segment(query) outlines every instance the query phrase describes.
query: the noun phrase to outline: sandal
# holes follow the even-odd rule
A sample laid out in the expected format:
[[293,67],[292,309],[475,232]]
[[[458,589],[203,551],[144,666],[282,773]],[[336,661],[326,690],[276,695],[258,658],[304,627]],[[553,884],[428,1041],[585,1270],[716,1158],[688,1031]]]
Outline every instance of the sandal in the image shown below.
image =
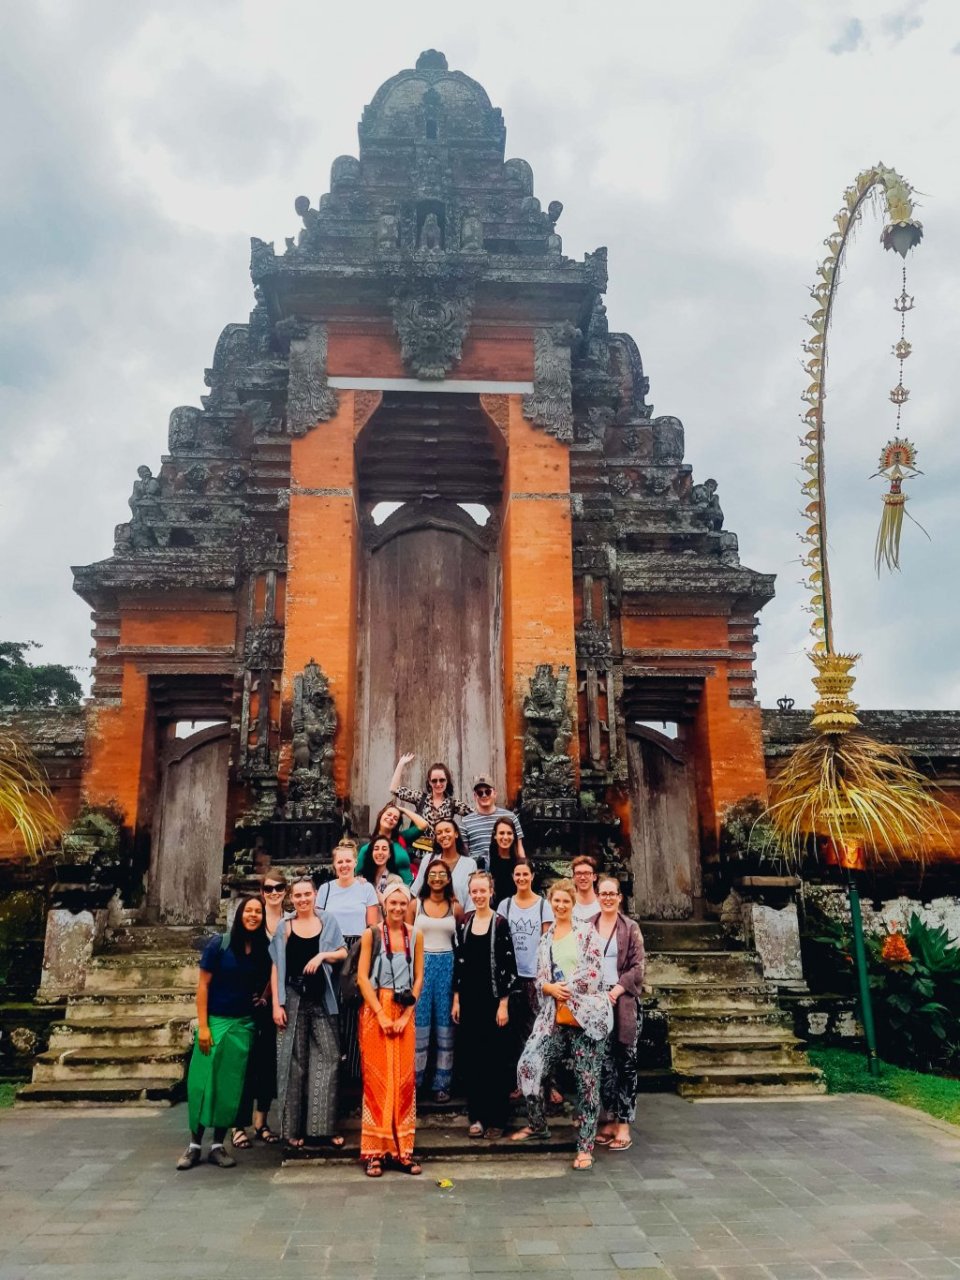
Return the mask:
[[401,1172],[414,1176],[418,1176],[422,1174],[422,1167],[416,1159],[412,1158],[404,1160],[395,1157],[393,1162],[396,1169]]
[[250,1149],[252,1144],[244,1129],[240,1127],[233,1128],[231,1136],[231,1143],[234,1149],[245,1150]]
[[608,1145],[608,1150],[621,1152],[629,1150],[632,1146],[632,1138],[623,1139],[615,1138]]
[[606,1133],[601,1133],[596,1136],[595,1141],[596,1146],[608,1147],[612,1145],[615,1140],[613,1135]]
[[484,1126],[479,1122],[475,1122],[470,1124],[468,1131],[468,1136],[472,1138],[484,1138]]
[[552,1106],[562,1106],[565,1100],[564,1096],[560,1091],[555,1088],[551,1088],[549,1094],[549,1104]]
[[587,1152],[578,1152],[573,1162],[572,1167],[574,1171],[587,1171],[593,1168],[593,1155]]
[[449,1092],[445,1090],[434,1091],[433,1097],[433,1101],[438,1104],[445,1104],[450,1102],[451,1096]]
[[267,1145],[273,1145],[280,1142],[279,1136],[271,1130],[267,1124],[265,1124],[255,1129],[254,1134],[255,1139]]
[[540,1141],[549,1138],[549,1130],[545,1128],[540,1130],[535,1129],[528,1124],[510,1135],[510,1140],[516,1142],[521,1142],[533,1140]]
[[373,1178],[380,1178],[383,1174],[381,1158],[373,1156],[366,1159],[364,1171],[367,1176]]

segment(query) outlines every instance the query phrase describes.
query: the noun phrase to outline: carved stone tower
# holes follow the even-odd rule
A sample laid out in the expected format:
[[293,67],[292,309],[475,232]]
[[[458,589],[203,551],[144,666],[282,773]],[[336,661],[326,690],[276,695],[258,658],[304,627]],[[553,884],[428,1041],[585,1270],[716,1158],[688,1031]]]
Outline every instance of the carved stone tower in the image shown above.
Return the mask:
[[[88,799],[118,802],[157,878],[179,813],[204,770],[184,773],[185,750],[170,751],[176,724],[202,718],[230,727],[229,772],[206,799],[207,823],[186,863],[219,877],[222,846],[257,835],[276,858],[317,856],[344,822],[360,828],[385,799],[396,755],[413,749],[418,769],[444,758],[467,794],[474,773],[493,771],[503,803],[522,802],[537,852],[593,847],[632,870],[640,908],[658,914],[688,915],[700,893],[700,849],[714,840],[723,806],[766,788],[752,664],[756,612],[773,595],[772,579],[740,566],[735,535],[725,532],[714,481],[694,485],[676,418],[653,418],[639,351],[630,336],[609,333],[605,317],[606,249],[577,261],[562,254],[557,200],[542,209],[527,161],[505,158],[505,124],[482,87],[431,50],[379,88],[359,124],[359,155],[334,160],[327,194],[294,202],[304,227],[281,251],[255,238],[250,263],[256,303],[247,324],[229,324],[217,344],[202,408],[175,408],[159,473],[141,467],[112,558],[75,570],[76,588],[94,609],[96,715],[83,782]],[[160,916],[190,911],[187,873],[166,878]],[[676,732],[658,733],[643,721],[668,721]]]

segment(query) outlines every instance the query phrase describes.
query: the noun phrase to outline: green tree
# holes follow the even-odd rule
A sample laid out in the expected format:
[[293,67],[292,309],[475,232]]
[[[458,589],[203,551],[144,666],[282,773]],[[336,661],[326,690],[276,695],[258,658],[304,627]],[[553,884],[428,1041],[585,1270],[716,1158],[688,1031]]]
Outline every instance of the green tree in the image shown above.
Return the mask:
[[70,667],[56,663],[30,664],[25,657],[27,650],[41,647],[35,642],[8,642],[0,642],[0,707],[20,710],[53,706],[60,707],[78,706],[82,696],[82,687]]

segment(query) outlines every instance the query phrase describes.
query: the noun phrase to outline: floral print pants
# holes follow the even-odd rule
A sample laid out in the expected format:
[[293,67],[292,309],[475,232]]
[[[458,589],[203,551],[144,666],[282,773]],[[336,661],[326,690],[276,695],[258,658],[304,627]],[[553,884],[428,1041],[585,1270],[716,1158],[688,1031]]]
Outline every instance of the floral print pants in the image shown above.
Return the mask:
[[435,1042],[436,1056],[431,1089],[437,1092],[449,1092],[452,1079],[455,1031],[452,1018],[453,970],[454,965],[453,950],[445,952],[427,952],[424,956],[424,981],[415,1011],[416,1039],[415,1066],[417,1087],[424,1085],[431,1088],[431,1082],[425,1079],[431,1042]]
[[580,1027],[557,1025],[546,1036],[531,1036],[521,1055],[517,1071],[518,1084],[524,1096],[530,1127],[538,1132],[547,1128],[543,1088],[545,1081],[565,1062],[575,1081],[577,1094],[574,1122],[578,1129],[578,1149],[583,1152],[592,1152],[597,1129],[600,1107],[600,1069],[606,1045],[605,1040],[595,1041]]

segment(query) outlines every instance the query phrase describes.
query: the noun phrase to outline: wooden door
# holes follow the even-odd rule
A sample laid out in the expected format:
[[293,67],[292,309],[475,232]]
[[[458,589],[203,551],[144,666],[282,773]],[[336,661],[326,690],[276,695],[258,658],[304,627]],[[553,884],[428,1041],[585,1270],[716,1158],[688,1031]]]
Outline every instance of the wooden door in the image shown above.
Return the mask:
[[502,787],[501,674],[496,556],[476,540],[451,527],[423,527],[404,531],[367,552],[360,620],[360,685],[359,748],[353,786],[355,805],[368,807],[371,815],[389,798],[388,786],[398,756],[406,750],[416,753],[405,777],[410,786],[420,787],[430,762],[444,761],[453,774],[458,796],[469,798],[473,776],[489,772]]
[[229,725],[223,724],[204,729],[186,738],[172,741],[162,753],[160,799],[152,844],[148,902],[152,917],[171,924],[214,921],[219,908],[223,862],[229,762]]
[[684,744],[646,728],[628,739],[628,753],[631,805],[631,852],[636,913],[643,918],[684,919],[699,911],[702,888],[693,765],[687,760]]

